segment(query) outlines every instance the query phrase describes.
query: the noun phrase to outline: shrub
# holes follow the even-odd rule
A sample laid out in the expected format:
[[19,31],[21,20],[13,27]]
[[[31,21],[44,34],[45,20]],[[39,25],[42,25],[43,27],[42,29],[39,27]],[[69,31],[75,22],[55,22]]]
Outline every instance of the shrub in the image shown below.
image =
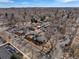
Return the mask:
[[22,58],[18,55],[13,54],[10,58],[11,59],[20,59]]

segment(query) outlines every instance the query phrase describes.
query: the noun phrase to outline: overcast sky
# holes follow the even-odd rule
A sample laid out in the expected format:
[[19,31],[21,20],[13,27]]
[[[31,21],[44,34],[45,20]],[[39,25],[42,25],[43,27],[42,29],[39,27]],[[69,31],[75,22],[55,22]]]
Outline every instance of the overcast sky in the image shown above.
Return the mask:
[[0,0],[0,8],[13,7],[79,7],[79,0]]

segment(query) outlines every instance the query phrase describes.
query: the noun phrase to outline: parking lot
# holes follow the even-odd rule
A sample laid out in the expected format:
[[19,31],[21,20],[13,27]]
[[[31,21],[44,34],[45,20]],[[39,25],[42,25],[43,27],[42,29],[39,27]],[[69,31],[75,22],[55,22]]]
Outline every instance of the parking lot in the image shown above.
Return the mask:
[[11,53],[4,47],[0,47],[0,59],[10,59],[10,58],[12,54],[13,53]]

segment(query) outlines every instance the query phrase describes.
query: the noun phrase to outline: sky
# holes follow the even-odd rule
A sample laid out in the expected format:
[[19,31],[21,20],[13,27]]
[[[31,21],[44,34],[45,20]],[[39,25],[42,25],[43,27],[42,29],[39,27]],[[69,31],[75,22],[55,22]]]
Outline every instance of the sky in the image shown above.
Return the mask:
[[0,8],[4,8],[15,7],[79,7],[79,0],[0,0]]

